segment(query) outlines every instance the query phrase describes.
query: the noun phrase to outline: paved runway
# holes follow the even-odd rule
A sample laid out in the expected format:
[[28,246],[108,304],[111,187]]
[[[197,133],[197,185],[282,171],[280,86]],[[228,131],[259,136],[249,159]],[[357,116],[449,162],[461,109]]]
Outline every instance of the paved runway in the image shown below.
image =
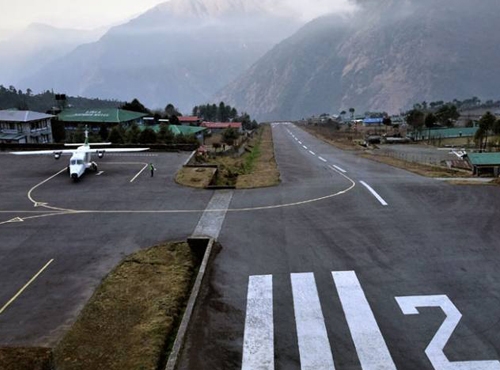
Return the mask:
[[[287,202],[294,198],[319,200],[288,207],[256,210],[250,213],[228,212],[219,240],[224,247],[215,260],[208,284],[197,307],[181,362],[181,369],[481,369],[500,369],[500,278],[498,246],[500,231],[498,225],[500,199],[497,187],[453,186],[360,158],[327,145],[292,125],[275,125],[274,130],[275,150],[283,181],[281,187],[234,193],[230,208],[239,208],[255,204]],[[324,198],[327,193],[339,195]]]
[[[208,283],[203,289],[180,361],[182,369],[500,369],[500,278],[498,246],[499,188],[482,186],[455,186],[421,177],[335,149],[290,124],[273,127],[276,156],[282,177],[280,187],[234,192],[218,238],[223,247],[214,260]],[[102,277],[126,254],[161,241],[183,239],[193,232],[214,192],[177,187],[171,178],[188,155],[159,154],[155,157],[106,157],[100,165],[101,176],[91,174],[75,185],[63,173],[34,188],[64,167],[64,163],[44,158],[16,158],[1,154],[0,161],[1,184],[0,189],[0,308],[46,265],[34,282],[0,315],[0,344],[52,345],[72,322]],[[153,180],[146,172],[130,182],[150,160],[159,170]]]

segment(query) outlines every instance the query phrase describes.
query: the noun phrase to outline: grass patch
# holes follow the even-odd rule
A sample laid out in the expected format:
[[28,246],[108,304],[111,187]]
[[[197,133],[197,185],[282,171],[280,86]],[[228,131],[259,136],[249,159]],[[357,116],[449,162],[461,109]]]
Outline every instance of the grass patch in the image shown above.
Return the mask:
[[5,370],[50,370],[54,369],[52,350],[49,348],[0,348],[0,369]]
[[497,178],[493,180],[490,182],[490,184],[495,185],[499,185],[500,187],[500,178]]
[[243,174],[251,174],[254,169],[256,162],[256,161],[259,157],[261,153],[260,151],[260,147],[261,141],[259,140],[246,156],[245,155],[243,166]]
[[420,163],[410,162],[388,156],[369,153],[360,146],[357,141],[346,135],[352,135],[353,133],[340,132],[331,127],[308,125],[300,126],[319,139],[332,145],[344,150],[359,151],[358,155],[364,158],[372,160],[406,170],[426,177],[443,178],[465,178],[470,177],[469,172],[451,169],[445,167],[429,165]]
[[198,188],[206,188],[211,182],[213,178],[217,168],[197,167],[183,167],[177,173],[175,180],[178,184]]
[[[256,134],[250,140],[247,144],[246,151],[242,156],[222,155],[220,153],[213,157],[205,159],[203,164],[218,165],[218,171],[215,185],[222,186],[234,186],[241,189],[275,186],[280,182],[280,176],[274,156],[274,149],[272,135],[272,130],[270,125],[262,125]],[[207,187],[213,179],[214,169],[208,168],[198,167],[196,168],[184,168],[179,171],[176,176],[176,182],[182,185],[201,188]],[[203,168],[203,173],[196,173]]]
[[198,264],[187,243],[169,243],[140,251],[128,257],[108,275],[85,307],[74,325],[58,345],[54,352],[57,370],[139,369],[156,370],[164,367],[172,344],[175,338],[175,332],[186,304]]
[[280,184],[280,176],[275,159],[274,152],[274,146],[273,142],[272,129],[270,125],[264,125],[258,139],[249,153],[244,154],[245,165],[244,166],[244,172],[237,177],[236,188],[244,189],[266,187],[274,186]]
[[362,141],[362,136],[359,132],[351,130],[350,132],[343,130],[337,130],[333,127],[322,125],[314,126],[316,125],[299,125],[302,129],[319,139],[331,145],[343,150],[350,151],[360,151],[364,149],[359,144],[360,141]]

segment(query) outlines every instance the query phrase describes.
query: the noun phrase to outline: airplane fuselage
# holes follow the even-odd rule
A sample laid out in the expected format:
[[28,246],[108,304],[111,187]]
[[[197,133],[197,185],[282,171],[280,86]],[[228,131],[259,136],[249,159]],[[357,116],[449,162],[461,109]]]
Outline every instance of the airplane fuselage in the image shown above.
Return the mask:
[[91,154],[88,150],[88,146],[83,145],[83,146],[78,147],[71,157],[68,168],[70,177],[74,180],[78,180],[85,172],[87,168],[92,168],[96,169],[96,165],[91,160]]
[[[12,154],[19,155],[53,155],[56,160],[60,159],[62,155],[71,155],[70,161],[67,167],[68,174],[75,182],[84,174],[87,169],[92,169],[97,172],[97,164],[91,160],[91,153],[96,153],[99,158],[103,158],[105,153],[139,152],[149,150],[149,148],[97,148],[91,149],[89,142],[88,132],[86,129],[85,134],[85,144],[65,144],[65,146],[72,146],[77,148],[75,149],[47,150],[24,151],[12,152]],[[111,143],[96,143],[92,145],[111,145]]]

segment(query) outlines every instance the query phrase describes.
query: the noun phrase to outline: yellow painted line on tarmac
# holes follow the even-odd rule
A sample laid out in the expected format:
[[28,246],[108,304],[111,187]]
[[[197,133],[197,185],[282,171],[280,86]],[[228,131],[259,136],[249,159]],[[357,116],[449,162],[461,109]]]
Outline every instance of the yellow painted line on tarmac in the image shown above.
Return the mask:
[[55,259],[51,259],[39,272],[35,275],[17,292],[0,310],[0,314],[2,314],[19,296],[37,279],[49,266],[54,260]]
[[190,210],[80,210],[67,213],[72,215],[79,214],[93,213],[96,214],[161,214],[184,213],[216,212],[243,212],[263,210],[268,210],[291,207],[303,205],[317,202],[333,198],[347,193],[353,189],[356,185],[355,181],[346,175],[332,167],[332,171],[336,172],[351,183],[349,187],[341,191],[321,197],[290,203],[266,206],[243,208],[216,209]]
[[27,195],[29,199],[34,205],[36,208],[37,206],[58,211],[70,211],[72,210],[49,206],[45,203],[42,203],[37,201],[33,199],[31,195],[33,191],[42,185],[51,180],[60,174],[66,171],[67,169],[66,167],[55,174],[43,181],[36,185],[30,189]]
[[[52,207],[45,205],[43,207],[58,211],[56,212],[33,216],[23,217],[22,220],[41,218],[62,215],[102,214],[183,214],[209,212],[244,212],[264,210],[269,210],[292,207],[313,203],[329,199],[345,194],[352,190],[356,185],[355,181],[334,167],[330,167],[330,169],[346,179],[352,184],[345,189],[328,195],[312,199],[283,204],[242,208],[232,208],[221,210],[214,209],[210,210],[202,209],[198,210],[194,209],[189,210],[99,210],[83,209],[77,210]],[[50,178],[35,186],[30,192],[30,193],[37,187],[48,181],[62,172],[65,169]],[[13,221],[12,220],[4,222],[0,222],[0,226]],[[113,162],[117,164],[130,164],[125,162]],[[30,199],[35,204],[40,203],[32,200],[30,195]]]

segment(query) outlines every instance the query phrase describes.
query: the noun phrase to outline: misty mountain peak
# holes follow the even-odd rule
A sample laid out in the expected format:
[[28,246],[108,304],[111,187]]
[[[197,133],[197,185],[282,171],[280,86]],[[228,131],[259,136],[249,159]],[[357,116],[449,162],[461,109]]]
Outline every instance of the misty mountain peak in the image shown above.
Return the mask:
[[172,16],[177,17],[219,18],[228,16],[251,15],[259,15],[270,14],[286,16],[286,8],[281,0],[190,0],[173,0],[158,5],[151,11],[164,13],[168,13]]

